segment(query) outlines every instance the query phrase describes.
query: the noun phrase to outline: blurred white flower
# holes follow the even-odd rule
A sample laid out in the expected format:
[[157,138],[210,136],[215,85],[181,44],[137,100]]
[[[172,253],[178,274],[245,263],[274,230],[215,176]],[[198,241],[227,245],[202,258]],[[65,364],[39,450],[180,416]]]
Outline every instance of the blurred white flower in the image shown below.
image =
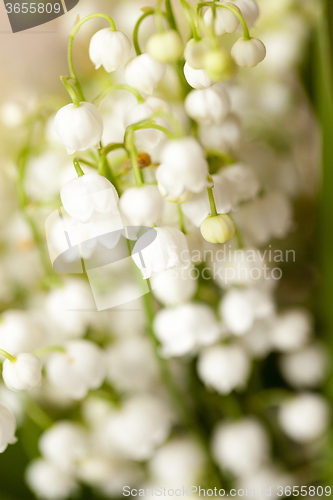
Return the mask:
[[198,303],[189,303],[170,309],[162,309],[156,315],[154,321],[154,327],[155,333],[161,344],[161,352],[164,357],[181,356],[187,354],[196,352],[199,346],[211,345],[220,337],[220,327],[216,319],[212,310],[207,305]]
[[25,311],[7,309],[1,316],[0,329],[0,347],[11,354],[14,353],[33,351],[38,348],[43,344],[43,334],[38,327],[38,326],[29,313]]
[[7,407],[0,403],[0,453],[4,452],[9,444],[14,444],[17,442],[17,438],[15,436],[16,426],[16,422],[14,417],[11,411]]
[[186,268],[190,266],[188,247],[185,235],[177,229],[169,227],[158,227],[148,231],[141,236],[136,243],[132,251],[132,256],[133,260],[142,273],[144,279],[149,278],[154,272],[161,272],[173,267]]
[[222,470],[226,470],[236,476],[241,476],[254,473],[268,460],[270,449],[268,434],[262,424],[257,420],[251,417],[245,417],[234,422],[220,422],[213,432],[212,441],[212,449],[213,455]]
[[28,485],[37,498],[49,500],[66,500],[73,494],[77,493],[78,489],[78,485],[75,479],[68,471],[58,468],[53,464],[41,458],[39,458],[30,462],[26,470],[25,477]]
[[187,138],[169,141],[164,147],[161,154],[161,161],[156,173],[156,177],[158,184],[158,188],[163,196],[175,201],[187,192],[192,193],[198,193],[210,184],[207,179],[208,171],[208,165],[202,148],[198,142],[192,137],[185,137]]
[[92,147],[98,146],[101,140],[103,132],[103,122],[102,117],[98,109],[94,104],[87,102],[81,102],[79,107],[75,107],[72,103],[65,106],[58,111],[54,120],[54,128],[61,142],[66,148],[68,154],[72,154],[78,151],[84,151]]
[[313,321],[310,313],[307,309],[296,308],[284,312],[277,316],[270,333],[271,342],[273,347],[279,351],[285,352],[294,351],[304,346],[308,341],[312,332]]
[[176,61],[180,58],[183,52],[183,43],[181,38],[178,32],[174,30],[171,29],[161,32],[154,33],[148,40],[146,45],[146,49],[149,54],[155,59],[160,62],[165,63],[172,63]]
[[154,455],[156,448],[162,444],[166,439],[170,431],[171,423],[171,415],[169,410],[164,402],[154,397],[146,395],[137,395],[126,401],[120,410],[111,414],[107,422],[104,430],[105,434],[105,439],[113,445],[124,458],[141,461],[149,459]]
[[209,78],[207,72],[203,69],[197,69],[193,68],[186,62],[184,66],[184,74],[187,81],[189,85],[195,89],[201,90],[211,86],[215,83]]
[[234,114],[230,113],[221,124],[217,125],[200,126],[199,131],[199,138],[204,147],[209,148],[216,148],[223,151],[230,152],[236,149],[239,145],[241,137],[241,126],[239,118]]
[[313,343],[298,351],[282,355],[279,363],[281,371],[284,377],[291,386],[298,388],[312,388],[317,386],[322,383],[328,371],[329,365],[329,356],[324,346],[318,343]]
[[[273,500],[277,500],[279,497],[279,491],[282,491],[277,487],[292,487],[295,482],[294,478],[288,473],[273,465],[269,464],[264,466],[258,470],[245,475],[238,479],[237,483],[237,487],[241,489],[245,488],[251,491],[251,497],[257,500],[269,493],[269,497]],[[264,494],[261,492],[264,491]]]
[[262,62],[266,55],[266,50],[265,46],[262,41],[256,38],[251,38],[248,40],[241,38],[233,45],[231,52],[232,57],[239,66],[244,67],[249,67],[251,68]]
[[124,191],[120,199],[119,204],[120,213],[124,216],[129,225],[138,226],[151,226],[159,222],[162,216],[164,203],[160,193],[155,185],[144,185],[140,187],[131,187]]
[[218,345],[204,349],[199,355],[197,368],[199,376],[204,383],[210,388],[215,390],[221,394],[228,394],[235,389],[243,389],[247,382],[250,372],[250,361],[245,351],[240,346],[234,345]]
[[5,385],[11,390],[14,391],[30,390],[41,385],[42,375],[41,371],[42,369],[42,363],[39,357],[31,353],[21,353],[16,356],[16,361],[12,362],[7,359],[4,361],[2,374]]
[[191,273],[194,269],[192,265],[184,269],[175,266],[164,271],[152,274],[150,280],[151,282],[153,295],[163,304],[169,306],[178,304],[190,300],[198,288],[198,282]]
[[64,344],[65,352],[56,352],[52,353],[46,363],[46,371],[47,377],[51,384],[63,390],[64,393],[75,399],[83,399],[87,394],[90,389],[96,389],[100,387],[103,382],[106,373],[104,352],[94,343],[86,340],[69,341]]
[[164,77],[166,73],[166,64],[157,61],[149,53],[144,53],[137,56],[132,59],[126,64],[124,73],[126,82],[133,87],[145,94],[152,94]]
[[69,472],[74,472],[78,461],[83,458],[88,454],[88,435],[82,426],[71,421],[60,420],[42,434],[39,440],[39,449],[45,459],[60,469]]
[[[234,0],[231,4],[237,6],[240,10],[247,24],[248,28],[251,28],[254,24],[258,18],[260,13],[258,5],[256,1],[257,0]],[[216,9],[219,10],[223,10],[221,9]]]
[[210,88],[199,90],[192,90],[187,96],[185,100],[185,109],[188,115],[195,120],[204,123],[209,123],[220,124],[230,111],[230,102],[228,94],[224,87],[217,85],[215,85]]
[[[215,8],[215,20],[214,18],[212,9],[208,8],[204,15],[204,22],[207,26],[214,27],[215,35],[219,36],[223,35],[227,33],[234,33],[237,29],[239,25],[239,20],[232,12],[225,8]],[[224,2],[228,5],[234,5],[234,3],[230,3]]]
[[90,42],[89,51],[89,55],[91,60],[95,66],[95,69],[99,69],[102,66],[109,73],[119,69],[119,67],[126,64],[130,55],[131,43],[127,36],[121,31],[113,31],[109,28],[105,28],[100,30],[93,35]]
[[[48,151],[41,155],[31,158],[27,165],[25,180],[25,188],[28,195],[32,200],[37,201],[44,200],[48,201],[53,198],[58,197],[60,188],[62,187],[61,181],[67,166],[64,162],[64,157],[60,152]],[[75,175],[75,171],[73,165],[70,166],[73,171],[73,178]]]
[[279,409],[278,416],[279,422],[284,432],[293,440],[300,443],[307,443],[319,438],[323,434],[327,431],[330,421],[330,408],[328,403],[324,397],[318,394],[312,393],[302,393],[285,401]]

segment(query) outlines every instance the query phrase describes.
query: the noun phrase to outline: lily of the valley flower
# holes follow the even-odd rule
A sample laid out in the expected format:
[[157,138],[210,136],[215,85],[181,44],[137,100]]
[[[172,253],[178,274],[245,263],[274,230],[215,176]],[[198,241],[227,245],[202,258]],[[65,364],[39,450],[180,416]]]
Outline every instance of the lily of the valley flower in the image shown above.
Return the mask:
[[149,54],[155,59],[160,62],[167,63],[172,63],[176,61],[180,58],[183,53],[183,43],[181,38],[177,31],[173,30],[169,30],[162,32],[158,32],[152,35],[149,39],[147,43],[146,49]]
[[78,151],[84,151],[92,147],[98,146],[101,140],[103,132],[103,122],[102,117],[98,109],[94,104],[87,102],[81,102],[79,107],[75,107],[71,104],[66,105],[57,112],[54,122],[54,128],[62,144],[66,147],[68,154],[72,154]]
[[119,207],[121,213],[129,224],[135,226],[150,226],[159,221],[162,215],[164,202],[162,197],[155,185],[142,185],[144,186],[130,188],[125,191],[120,198]]
[[225,214],[219,214],[215,216],[212,215],[206,218],[201,224],[200,229],[202,235],[205,240],[211,243],[218,243],[222,244],[233,237],[235,233],[235,225],[233,221],[229,215]]
[[31,353],[21,353],[16,356],[16,361],[5,360],[3,364],[3,372],[2,372],[4,383],[10,390],[15,391],[30,390],[41,385],[41,380],[42,376],[41,372],[42,368],[42,363],[39,357]]
[[[229,10],[225,8],[215,8],[215,21],[214,19],[213,12],[211,8],[209,8],[204,15],[204,23],[208,26],[213,26],[215,34],[219,36],[223,35],[227,33],[234,33],[237,29],[239,25],[239,21],[235,15]],[[227,5],[231,5],[235,8],[234,4],[227,3]]]
[[187,96],[185,100],[185,109],[188,115],[195,120],[199,121],[202,123],[212,123],[217,124],[221,123],[228,114],[230,110],[230,100],[225,88],[214,86],[213,87],[201,90],[192,90]]
[[4,452],[9,444],[12,444],[16,443],[17,439],[15,436],[16,426],[16,422],[14,417],[10,410],[4,405],[0,404],[0,453]]
[[260,13],[258,5],[256,1],[257,0],[233,0],[232,4],[240,9],[241,13],[244,18],[248,28],[251,28],[254,24],[258,18]]
[[121,66],[126,64],[130,55],[131,44],[127,36],[121,31],[114,31],[109,28],[104,28],[93,35],[90,42],[89,51],[89,55],[91,60],[97,69],[103,66],[106,71],[110,73],[116,70]]
[[260,63],[265,58],[266,54],[266,50],[265,46],[262,41],[256,38],[251,38],[248,40],[241,38],[233,45],[231,52],[232,57],[239,66],[244,67],[253,67]]
[[190,86],[196,89],[203,89],[212,86],[214,83],[209,77],[207,73],[204,69],[197,69],[193,68],[186,62],[184,66],[184,74],[187,81]]
[[166,71],[166,64],[159,62],[148,53],[144,53],[130,60],[125,67],[125,78],[127,83],[141,92],[148,94],[152,94],[165,75]]

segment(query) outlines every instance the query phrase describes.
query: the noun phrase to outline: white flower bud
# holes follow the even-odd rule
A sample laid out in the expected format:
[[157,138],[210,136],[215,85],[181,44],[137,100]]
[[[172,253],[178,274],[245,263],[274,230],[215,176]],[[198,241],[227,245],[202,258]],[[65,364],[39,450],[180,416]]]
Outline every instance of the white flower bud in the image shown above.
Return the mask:
[[66,394],[74,399],[81,399],[85,397],[90,389],[96,389],[101,386],[105,377],[105,360],[103,351],[94,343],[86,340],[69,341],[64,346],[66,352],[55,352],[51,354],[46,364],[46,372],[49,382],[60,389]]
[[[215,8],[215,22],[213,16],[213,12],[211,8],[209,8],[204,15],[204,22],[207,26],[214,27],[215,34],[219,36],[223,35],[227,33],[234,33],[237,29],[239,25],[239,21],[235,15],[229,10],[225,8]],[[235,4],[226,3],[227,5],[231,5],[235,8]]]
[[158,188],[163,196],[175,201],[186,191],[193,193],[199,193],[209,184],[207,180],[208,170],[208,165],[202,148],[198,142],[192,137],[186,137],[186,138],[169,141],[164,147],[161,154],[161,161],[156,173],[156,177],[158,184]]
[[191,275],[191,271],[193,271],[193,265],[185,269],[181,269],[177,267],[174,267],[158,273],[154,273],[151,277],[151,283],[153,291],[153,295],[164,305],[175,305],[190,300],[196,291],[198,284],[197,280]]
[[67,213],[77,221],[84,223],[88,223],[93,221],[103,215],[118,215],[118,195],[113,185],[105,177],[95,173],[90,173],[74,179],[65,184],[61,190],[60,196],[63,206]]
[[[259,17],[259,8],[257,3],[256,0],[233,0],[232,5],[236,6],[240,9],[241,13],[245,20],[248,27],[249,28],[251,28]],[[219,10],[223,10],[221,9],[216,9]]]
[[17,442],[17,438],[15,436],[16,426],[16,422],[14,417],[11,411],[4,405],[0,404],[0,453],[4,452],[9,444],[13,444]]
[[230,113],[221,124],[217,125],[200,126],[199,133],[200,140],[204,147],[209,148],[218,148],[227,152],[231,152],[239,146],[241,135],[241,124],[237,115]]
[[205,69],[209,78],[214,82],[225,81],[231,78],[234,74],[236,70],[236,66],[232,58],[228,52],[224,48],[220,48],[208,52],[205,56]]
[[196,89],[202,90],[203,89],[212,86],[214,83],[209,77],[207,73],[204,69],[197,69],[193,68],[186,62],[184,66],[184,74],[187,81],[190,86]]
[[236,476],[242,476],[246,474],[251,474],[257,471],[269,458],[269,442],[267,433],[259,421],[251,417],[247,417],[230,423],[222,422],[218,424],[213,433],[212,440],[212,449],[213,455],[222,470],[226,470]]
[[152,94],[165,75],[167,66],[163,63],[156,61],[148,52],[132,58],[126,65],[124,72],[126,83],[146,94]]
[[279,315],[274,323],[270,333],[270,337],[272,346],[279,351],[286,352],[294,351],[304,346],[308,341],[311,334],[313,323],[311,315],[307,309],[296,308],[289,311],[284,312]]
[[206,37],[198,41],[192,38],[187,44],[184,51],[184,57],[187,62],[192,68],[197,69],[203,69],[205,64],[204,62],[207,52],[211,50],[214,45],[210,37]]
[[329,357],[325,347],[320,344],[311,344],[301,350],[283,355],[280,360],[280,368],[284,377],[291,386],[298,388],[313,388],[322,383],[322,382],[327,374],[329,365]]
[[211,346],[200,353],[197,368],[200,379],[210,388],[214,389],[221,394],[228,394],[235,389],[241,389],[245,386],[250,373],[250,361],[245,351],[239,346],[233,345],[221,346]]
[[32,351],[40,347],[44,344],[45,336],[37,324],[26,311],[16,310],[7,310],[1,315],[0,330],[0,344],[1,348],[10,353],[14,353]]
[[192,90],[187,96],[185,100],[185,109],[188,115],[195,120],[203,123],[212,124],[210,123],[220,124],[230,111],[230,100],[228,94],[224,88],[217,88],[214,85],[213,87],[201,90]]
[[121,31],[113,31],[109,28],[105,28],[100,30],[93,35],[90,42],[89,51],[89,55],[91,60],[98,70],[102,65],[108,73],[115,71],[121,66],[127,63],[130,55],[131,44],[127,36]]
[[16,361],[11,362],[7,358],[3,364],[3,370],[2,374],[5,385],[12,391],[30,390],[41,385],[41,380],[42,376],[41,372],[42,368],[42,361],[35,355],[31,353],[22,353],[16,356]]
[[156,314],[154,322],[154,329],[157,337],[161,343],[161,352],[164,357],[180,356],[195,353],[199,346],[211,345],[216,342],[220,335],[220,327],[216,319],[212,310],[206,305],[197,303],[189,303],[170,309],[162,309]]
[[25,476],[29,488],[33,491],[37,498],[48,500],[66,500],[73,495],[77,494],[78,489],[78,485],[73,476],[66,471],[58,468],[41,457],[30,462],[27,468]]
[[260,63],[265,58],[266,54],[266,49],[264,45],[261,40],[254,38],[250,38],[248,41],[243,38],[239,38],[232,48],[231,54],[238,66],[245,67],[253,67]]
[[103,122],[102,117],[98,109],[94,104],[87,102],[81,102],[79,107],[75,107],[72,103],[65,106],[58,111],[54,120],[54,128],[62,144],[66,147],[68,154],[72,154],[78,151],[84,151],[92,147],[98,146],[101,140],[103,132]]
[[230,216],[226,214],[219,214],[216,216],[209,216],[202,222],[200,227],[200,231],[202,235],[205,240],[211,243],[219,243],[221,244],[232,238],[234,236],[236,228],[234,223]]
[[[133,248],[132,255],[133,260],[142,273],[144,279],[150,278],[153,272],[161,272],[175,266],[182,268],[189,267],[190,263],[188,247],[185,235],[180,231],[171,227],[158,227],[148,231],[142,236],[138,240]],[[147,247],[146,244],[147,242],[150,242]]]
[[70,421],[59,421],[42,434],[39,440],[39,448],[44,458],[59,468],[66,471],[74,471],[76,467],[76,462],[88,454],[88,436],[83,427]]
[[152,35],[147,42],[146,49],[149,54],[155,59],[160,62],[167,63],[172,63],[178,60],[182,56],[183,52],[183,43],[181,38],[177,31],[173,30],[168,30],[163,32],[158,32]]
[[302,393],[291,399],[286,401],[281,407],[278,414],[279,422],[284,432],[293,440],[300,443],[307,443],[319,438],[328,428],[330,419],[330,410],[328,402],[319,394],[309,393]]
[[126,190],[122,195],[119,202],[119,208],[121,213],[130,225],[137,226],[152,226],[153,224],[157,224],[161,217],[163,212],[163,199],[156,186],[154,185],[144,185],[140,187],[133,187]]

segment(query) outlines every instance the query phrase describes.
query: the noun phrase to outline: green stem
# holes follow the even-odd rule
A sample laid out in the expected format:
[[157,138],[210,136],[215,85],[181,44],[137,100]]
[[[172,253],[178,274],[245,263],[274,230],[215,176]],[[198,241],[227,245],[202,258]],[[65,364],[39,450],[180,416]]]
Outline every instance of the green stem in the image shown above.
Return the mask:
[[73,102],[73,104],[75,108],[80,107],[80,103],[78,98],[75,92],[69,84],[68,81],[68,77],[62,77],[64,76],[60,77],[60,78],[64,86],[71,98]]
[[118,149],[125,149],[125,147],[124,143],[111,143],[101,149],[100,151],[103,156],[105,155],[105,156],[109,154],[111,152]]
[[2,349],[0,349],[0,355],[1,355],[11,362],[12,363],[16,362],[17,358],[11,355],[7,352]]
[[213,216],[217,216],[218,214],[216,207],[215,201],[213,193],[213,188],[209,187],[207,189],[209,200],[211,212],[212,217]]
[[191,6],[189,4],[186,0],[180,0],[180,2],[186,17],[190,26],[193,38],[198,42],[201,38],[199,34],[193,18],[191,10]]
[[79,176],[77,177],[81,177],[85,174],[84,173],[79,163],[79,159],[78,158],[74,158],[73,161],[74,166],[77,174]]
[[140,93],[135,88],[125,84],[116,84],[108,87],[92,101],[97,106],[106,98],[108,94],[114,91],[119,90],[125,90],[132,93],[137,99],[139,104],[144,103],[144,99]]
[[73,63],[73,45],[74,39],[77,33],[83,24],[91,19],[97,18],[101,18],[106,20],[109,22],[111,31],[115,31],[116,29],[115,23],[111,17],[105,14],[101,13],[96,13],[88,15],[81,20],[76,23],[70,34],[68,44],[68,64],[71,77],[74,81],[74,84],[79,96],[80,101],[85,101],[81,86],[77,77],[76,74]]
[[215,3],[216,7],[224,8],[230,11],[237,17],[239,21],[242,26],[244,34],[244,39],[246,40],[250,40],[251,38],[247,24],[244,18],[236,6],[230,5],[226,3]]
[[112,168],[108,163],[107,159],[107,155],[112,151],[119,149],[125,149],[124,143],[114,143],[106,146],[99,150],[100,159],[99,157],[98,170],[99,174],[105,176],[114,186],[119,196],[120,195],[120,191],[117,180],[113,174]]
[[170,28],[176,31],[178,31],[178,29],[174,15],[171,3],[171,0],[165,0],[165,4],[166,14],[169,24]]
[[156,17],[156,24],[158,32],[162,32],[164,31],[163,20],[163,14],[161,8],[163,0],[157,0]]
[[175,139],[175,135],[163,126],[153,123],[142,123],[144,124],[139,124],[131,126],[129,127],[131,127],[133,131],[144,129],[154,129],[159,130],[163,132],[167,135],[169,139]]
[[[155,14],[157,10],[153,9],[149,9],[139,18],[134,28],[133,35],[133,42],[135,50],[137,55],[141,55],[142,53],[139,43],[138,39],[139,35],[139,29],[141,25],[142,22],[148,17]],[[160,13],[165,16],[168,20],[167,14],[163,12]]]
[[235,162],[234,158],[227,153],[217,148],[209,148],[207,149],[206,150],[206,154],[209,156],[214,156],[222,159],[225,164],[228,165],[234,164]]
[[181,138],[185,136],[185,133],[183,128],[180,122],[179,121],[172,113],[165,111],[160,110],[153,113],[150,118],[153,119],[156,117],[160,117],[164,118],[169,121],[169,122],[172,126],[175,132],[175,136],[178,138]]
[[182,209],[180,204],[178,204],[178,211],[179,215],[180,229],[185,235],[186,233],[186,231],[184,217]]
[[125,132],[125,143],[126,145],[128,141],[128,149],[127,149],[131,160],[132,166],[135,182],[138,187],[142,186],[144,182],[142,173],[139,167],[137,157],[137,149],[135,145],[134,136],[134,127],[130,126],[130,130],[127,135]]
[[38,404],[34,399],[27,397],[25,401],[24,409],[29,418],[39,427],[44,430],[46,430],[53,426],[54,422],[49,416]]
[[35,355],[39,357],[42,357],[52,352],[59,352],[66,353],[66,349],[64,347],[55,345],[50,345],[52,346],[46,346],[39,349],[34,352]]

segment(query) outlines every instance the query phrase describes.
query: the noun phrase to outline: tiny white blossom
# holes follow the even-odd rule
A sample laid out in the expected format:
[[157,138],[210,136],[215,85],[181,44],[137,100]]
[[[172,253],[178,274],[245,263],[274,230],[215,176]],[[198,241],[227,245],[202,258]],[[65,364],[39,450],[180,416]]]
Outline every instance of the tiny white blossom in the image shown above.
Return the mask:
[[199,90],[192,90],[187,96],[185,100],[185,109],[188,115],[195,120],[204,123],[212,123],[217,124],[221,123],[228,114],[230,110],[230,100],[227,91],[221,86],[214,85],[210,88]]
[[25,475],[26,480],[29,487],[38,498],[45,500],[67,500],[72,495],[77,493],[78,489],[78,485],[72,474],[65,470],[60,469],[42,458],[38,458],[30,462],[27,468]]
[[17,438],[15,436],[16,426],[16,422],[14,417],[11,411],[4,405],[0,404],[0,453],[4,452],[9,444],[14,444],[17,442]]
[[[258,18],[260,13],[258,5],[256,1],[257,0],[234,0],[231,4],[239,8],[246,22],[248,27],[251,28],[254,24]],[[219,10],[221,9],[216,9]]]
[[175,266],[164,271],[156,273],[153,273],[150,279],[154,296],[164,305],[175,305],[190,300],[197,290],[198,282],[191,273],[194,269],[192,265],[185,269],[179,268]]
[[92,147],[98,146],[101,140],[103,132],[103,122],[102,117],[98,109],[94,104],[87,102],[81,102],[79,107],[75,107],[72,103],[65,106],[58,111],[54,120],[54,128],[62,144],[66,147],[68,154],[72,154],[78,151],[84,151]]
[[313,388],[322,383],[322,382],[327,374],[329,365],[329,356],[324,346],[318,343],[313,343],[298,351],[285,354],[281,357],[279,363],[281,371],[284,377],[291,386],[298,388]]
[[37,323],[27,311],[9,309],[1,314],[0,331],[0,344],[1,348],[10,353],[15,353],[33,351],[43,345],[43,334],[40,327]]
[[16,361],[11,362],[7,358],[3,364],[3,370],[2,374],[5,385],[10,389],[14,391],[30,390],[41,385],[42,372],[41,374],[42,366],[42,362],[39,357],[31,353],[21,353],[16,356]]
[[[215,20],[214,18],[212,8],[208,8],[204,15],[204,23],[208,26],[214,27],[215,34],[219,36],[223,35],[227,33],[234,33],[239,26],[239,21],[237,17],[229,10],[225,8],[215,8]],[[234,6],[234,3],[227,3],[225,4]]]
[[233,58],[238,65],[242,67],[253,67],[260,63],[265,58],[266,54],[266,50],[265,46],[261,40],[254,38],[250,38],[248,41],[243,38],[239,38],[233,46],[231,50],[231,54]]
[[106,71],[110,73],[116,70],[121,66],[127,63],[130,55],[131,44],[127,36],[121,31],[113,31],[109,28],[105,28],[95,33],[91,39],[89,49],[89,55],[91,60],[98,70],[102,65]]
[[196,89],[202,90],[213,85],[214,83],[209,77],[207,73],[204,69],[197,69],[193,68],[186,62],[184,66],[184,74],[187,81],[190,86]]
[[144,185],[140,187],[132,187],[125,190],[120,199],[119,204],[120,213],[124,216],[129,225],[138,226],[152,226],[160,221],[163,211],[163,205],[164,201],[156,186],[154,185]]
[[279,351],[284,352],[294,351],[304,346],[308,341],[310,337],[313,325],[313,320],[308,310],[300,308],[296,308],[281,313],[276,319],[270,333],[270,338],[272,346]]
[[133,58],[126,64],[124,74],[127,83],[141,92],[147,94],[152,94],[165,75],[167,66],[163,63],[156,61],[149,53],[144,53]]
[[232,113],[230,113],[220,124],[216,125],[213,124],[209,125],[200,126],[199,133],[200,142],[207,148],[217,148],[231,153],[239,146],[242,132],[240,120],[238,116]]

